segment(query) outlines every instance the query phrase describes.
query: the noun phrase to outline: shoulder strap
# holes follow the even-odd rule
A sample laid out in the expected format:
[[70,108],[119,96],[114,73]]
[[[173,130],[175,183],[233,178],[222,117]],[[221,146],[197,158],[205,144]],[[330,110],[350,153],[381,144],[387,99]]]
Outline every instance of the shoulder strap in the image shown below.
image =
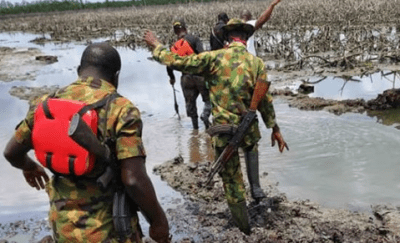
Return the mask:
[[217,41],[220,45],[224,46],[224,45],[217,35],[215,34],[214,29],[213,27],[211,31],[211,32],[213,36]]
[[195,37],[189,34],[186,35],[182,38],[185,40],[186,40],[192,49],[196,54],[200,54],[199,53],[196,47],[195,42],[196,42]]
[[106,96],[102,99],[96,102],[85,106],[80,110],[77,113],[81,116],[86,113],[86,112],[90,110],[95,109],[102,107],[108,103],[113,100],[120,95],[114,91],[113,93]]

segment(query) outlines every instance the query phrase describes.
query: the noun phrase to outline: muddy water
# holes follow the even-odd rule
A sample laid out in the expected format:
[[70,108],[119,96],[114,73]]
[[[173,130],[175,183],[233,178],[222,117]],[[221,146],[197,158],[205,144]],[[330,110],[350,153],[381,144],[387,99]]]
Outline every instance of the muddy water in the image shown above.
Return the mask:
[[[347,114],[338,116],[325,112],[308,112],[290,108],[278,98],[275,102],[277,115],[282,132],[290,146],[290,151],[280,155],[276,148],[270,148],[270,130],[262,129],[263,138],[260,142],[261,164],[260,172],[268,172],[268,176],[280,183],[279,188],[291,198],[311,199],[330,206],[367,210],[371,203],[397,203],[400,198],[399,192],[400,180],[398,176],[400,169],[397,164],[400,153],[398,149],[400,142],[400,131],[391,126],[385,126],[377,122],[377,118],[359,114]],[[152,175],[152,167],[181,154],[186,162],[195,162],[213,159],[208,138],[204,133],[204,128],[201,123],[199,132],[192,131],[190,119],[186,117],[183,98],[179,83],[176,85],[179,108],[182,119],[178,120],[173,107],[173,93],[164,67],[153,61],[147,59],[150,55],[147,50],[140,49],[133,51],[129,49],[118,48],[123,62],[120,78],[119,92],[133,101],[141,109],[144,122],[144,142],[148,154],[147,161],[148,172],[155,186],[158,197],[165,208],[179,206],[182,201],[180,194],[172,190],[156,176]],[[14,126],[23,118],[28,107],[27,102],[8,95],[8,90],[13,86],[25,85],[29,86],[56,85],[64,86],[76,78],[76,68],[85,45],[81,44],[64,44],[60,45],[48,44],[40,46],[27,42],[37,37],[32,35],[9,34],[0,34],[0,46],[19,47],[39,47],[45,54],[58,56],[58,62],[45,67],[38,73],[35,81],[16,81],[8,83],[0,82],[0,150],[3,151],[6,142],[12,135]],[[20,171],[12,168],[1,156],[2,169],[0,173],[0,222],[22,216],[29,211],[44,215],[48,207],[46,193],[34,190],[27,186]],[[198,106],[202,109],[202,104],[199,98]]]

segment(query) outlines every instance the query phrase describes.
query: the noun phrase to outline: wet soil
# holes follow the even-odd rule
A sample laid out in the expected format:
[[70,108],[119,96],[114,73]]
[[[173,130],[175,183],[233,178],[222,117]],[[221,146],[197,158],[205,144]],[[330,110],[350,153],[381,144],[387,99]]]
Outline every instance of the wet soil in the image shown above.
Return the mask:
[[[262,187],[269,197],[257,205],[247,192],[247,204],[252,228],[251,235],[246,235],[240,232],[234,225],[232,220],[223,195],[222,182],[218,176],[215,177],[212,188],[206,188],[202,186],[208,173],[209,163],[191,164],[184,163],[180,157],[154,168],[154,172],[160,175],[163,180],[167,181],[170,186],[184,194],[188,199],[183,206],[178,209],[168,211],[169,219],[173,225],[177,222],[175,232],[180,234],[175,238],[176,242],[396,242],[400,241],[400,212],[396,207],[374,205],[371,209],[372,213],[362,212],[353,212],[342,209],[325,208],[309,200],[289,201],[284,194],[280,193],[275,183],[269,181],[267,172],[262,172],[261,181]],[[245,168],[244,163],[241,168]]]
[[45,65],[56,61],[52,59],[48,56],[44,56],[40,50],[36,48],[20,48],[0,47],[0,81],[8,82],[16,80],[24,81],[25,80],[34,80],[37,72]]
[[[186,198],[184,204],[177,209],[168,209],[167,216],[170,222],[174,242],[400,242],[400,211],[392,206],[375,205],[371,207],[371,212],[354,212],[342,209],[326,208],[307,200],[289,201],[285,195],[279,192],[276,183],[269,180],[267,172],[261,172],[261,184],[269,198],[256,205],[247,194],[252,234],[248,236],[241,233],[233,224],[223,194],[222,183],[217,175],[212,189],[202,187],[201,183],[205,179],[210,163],[189,164],[178,158],[156,167],[154,171],[173,188],[181,192]],[[170,22],[178,9],[169,7],[137,8],[118,10],[85,11],[77,14],[72,12],[53,14],[22,15],[2,18],[0,31],[32,31],[36,33],[49,33],[50,37],[45,37],[32,40],[36,43],[82,41],[90,42],[92,38],[113,36],[110,40],[113,44],[132,46],[143,45],[141,39],[143,28],[153,29],[165,43],[173,39]],[[368,65],[348,56],[341,59],[336,56],[316,64],[310,69],[311,62],[305,63],[306,59],[289,62],[281,60],[283,64],[280,68],[270,67],[269,72],[276,87],[271,93],[286,98],[290,106],[310,110],[327,110],[336,114],[347,112],[362,112],[366,110],[385,109],[397,106],[399,97],[397,92],[383,94],[372,101],[356,100],[337,101],[310,97],[286,88],[286,86],[302,77],[321,75],[359,75],[383,69],[398,70],[398,52],[391,55],[384,54],[391,60],[390,64],[373,63],[369,60]],[[50,61],[45,58],[36,61],[36,56],[44,56],[38,49],[21,49],[0,47],[0,80],[6,82],[14,80],[33,80],[37,71]],[[204,9],[214,9],[214,12],[200,11],[201,5],[188,8],[178,7],[179,12],[183,10],[189,26],[204,39],[208,38],[209,28],[215,21],[208,16],[216,16],[219,10],[224,10],[231,16],[238,16],[243,5],[216,8],[204,7]],[[29,242],[37,242],[37,232],[51,233],[46,221],[27,219],[0,225],[0,243],[12,242],[16,235],[27,234]],[[24,86],[11,88],[10,93],[22,99],[29,99],[35,96],[52,92],[57,86],[34,88]],[[260,43],[265,51],[264,60],[275,60],[292,55],[282,43],[277,50],[268,50],[269,44]],[[289,15],[282,8],[276,15],[283,17],[273,22],[279,30],[279,24],[284,26]],[[306,13],[292,4],[288,4],[288,13]],[[387,13],[378,15],[392,20],[390,13],[396,13],[395,8]],[[202,16],[190,19],[194,12],[202,12]],[[327,31],[327,36],[332,35],[331,42],[338,41],[333,36],[333,32]],[[122,29],[120,36],[116,38],[115,31]],[[51,242],[48,236],[40,242]],[[335,1],[328,1],[325,5],[334,4]],[[259,35],[268,35],[264,29]],[[390,23],[383,19],[380,24]],[[351,1],[342,1],[344,6]],[[316,23],[311,23],[306,31]],[[292,25],[284,28],[292,30]],[[152,242],[147,237],[144,242]],[[261,12],[259,7],[254,13]],[[342,29],[343,25],[338,25],[338,29]],[[308,16],[317,16],[309,13]],[[279,48],[283,54],[279,54]]]

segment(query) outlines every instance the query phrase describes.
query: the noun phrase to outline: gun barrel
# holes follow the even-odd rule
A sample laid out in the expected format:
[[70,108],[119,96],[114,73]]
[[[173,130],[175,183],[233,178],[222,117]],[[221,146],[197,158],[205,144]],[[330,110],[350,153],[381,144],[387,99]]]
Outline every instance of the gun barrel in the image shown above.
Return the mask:
[[79,114],[75,114],[72,119],[69,126],[68,135],[77,143],[91,153],[95,154],[96,157],[106,161],[111,161],[111,153],[109,148],[101,143],[91,129],[81,118]]

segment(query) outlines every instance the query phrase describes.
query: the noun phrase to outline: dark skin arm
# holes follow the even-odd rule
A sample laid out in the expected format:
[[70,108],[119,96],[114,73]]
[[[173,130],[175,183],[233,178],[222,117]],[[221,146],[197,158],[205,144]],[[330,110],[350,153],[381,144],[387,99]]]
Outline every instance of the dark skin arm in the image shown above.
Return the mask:
[[281,153],[282,153],[285,148],[288,150],[289,150],[289,148],[287,144],[284,140],[280,132],[280,129],[278,125],[276,123],[275,126],[271,129],[273,130],[271,136],[271,145],[274,146],[276,141],[278,142],[278,148]]
[[49,178],[45,171],[43,167],[36,162],[31,159],[27,154],[32,148],[28,146],[21,144],[17,142],[14,136],[13,136],[8,143],[4,151],[4,157],[9,161],[12,166],[22,170],[24,175],[25,179],[30,186],[35,188],[38,190],[45,189],[45,182],[49,182]]
[[164,243],[169,242],[169,228],[166,216],[157,199],[154,188],[150,179],[147,174],[145,166],[145,159],[142,157],[135,157],[121,160],[121,177],[129,195],[141,210],[145,217],[149,220],[150,226],[149,234],[152,239],[159,243]]
[[255,24],[255,30],[256,30],[262,27],[270,18],[272,14],[274,7],[282,0],[274,0],[269,6],[261,15],[257,20]]

